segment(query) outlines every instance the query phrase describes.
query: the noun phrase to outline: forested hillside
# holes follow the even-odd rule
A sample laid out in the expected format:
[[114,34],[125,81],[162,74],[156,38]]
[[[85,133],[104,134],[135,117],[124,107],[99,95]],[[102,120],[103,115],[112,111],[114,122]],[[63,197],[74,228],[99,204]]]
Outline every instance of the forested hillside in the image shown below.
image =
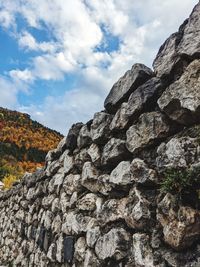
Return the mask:
[[37,167],[41,167],[43,165],[46,154],[48,151],[56,147],[62,136],[61,134],[46,127],[35,121],[31,120],[30,116],[26,114],[15,111],[11,111],[7,109],[0,108],[0,178],[4,183],[6,187],[10,187],[13,181],[18,179],[26,172],[33,172]]

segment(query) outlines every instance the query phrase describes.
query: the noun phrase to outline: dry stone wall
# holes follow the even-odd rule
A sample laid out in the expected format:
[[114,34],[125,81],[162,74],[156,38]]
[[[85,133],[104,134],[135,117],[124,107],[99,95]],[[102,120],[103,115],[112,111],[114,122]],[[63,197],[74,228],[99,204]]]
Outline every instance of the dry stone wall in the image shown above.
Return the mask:
[[173,34],[162,46],[154,62],[154,72],[142,64],[136,64],[114,85],[105,101],[105,110],[95,114],[93,119],[86,124],[78,123],[72,126],[68,134],[55,149],[47,154],[45,167],[32,174],[26,174],[21,182],[8,191],[0,193],[0,264],[4,266],[30,266],[117,267],[200,267],[200,261],[200,184],[200,41],[200,3],[198,3],[188,20],[186,20],[177,33]]

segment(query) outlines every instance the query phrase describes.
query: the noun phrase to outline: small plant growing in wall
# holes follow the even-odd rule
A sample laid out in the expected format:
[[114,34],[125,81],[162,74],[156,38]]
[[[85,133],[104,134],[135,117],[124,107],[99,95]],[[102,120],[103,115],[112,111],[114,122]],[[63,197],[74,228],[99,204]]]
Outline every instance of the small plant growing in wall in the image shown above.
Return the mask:
[[165,193],[170,192],[168,193],[176,194],[178,198],[187,204],[191,204],[196,207],[200,205],[200,167],[195,167],[197,168],[186,169],[182,169],[170,168],[165,171],[163,175],[163,181],[161,184],[161,191]]

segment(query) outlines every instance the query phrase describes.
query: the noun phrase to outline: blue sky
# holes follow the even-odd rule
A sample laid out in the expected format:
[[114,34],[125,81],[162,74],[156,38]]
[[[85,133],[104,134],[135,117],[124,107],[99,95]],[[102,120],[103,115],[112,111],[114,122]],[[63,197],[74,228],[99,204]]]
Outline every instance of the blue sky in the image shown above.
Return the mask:
[[93,113],[103,109],[103,101],[115,81],[136,62],[144,63],[150,67],[159,47],[172,32],[176,31],[184,19],[188,17],[197,0],[97,0],[40,0],[39,5],[37,0],[0,0],[0,106],[29,113],[31,117],[49,127],[64,133],[68,130],[72,123],[79,121],[85,122],[93,117]]

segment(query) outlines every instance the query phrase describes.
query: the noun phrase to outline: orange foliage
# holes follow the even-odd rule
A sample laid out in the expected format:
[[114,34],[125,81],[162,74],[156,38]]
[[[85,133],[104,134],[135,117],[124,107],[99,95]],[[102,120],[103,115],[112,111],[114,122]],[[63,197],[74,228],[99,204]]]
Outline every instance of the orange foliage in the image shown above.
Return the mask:
[[[7,109],[0,108],[0,162],[1,160],[0,168],[4,171],[6,170],[7,174],[4,181],[8,184],[7,188],[9,188],[15,179],[14,177],[20,178],[24,172],[34,172],[39,166],[39,168],[43,167],[44,163],[44,158],[46,154],[49,150],[54,149],[63,137],[61,134],[46,127],[42,125],[35,121],[31,120],[29,115],[15,111],[11,111]],[[12,169],[17,170],[15,175]]]
[[40,163],[28,161],[24,161],[22,162],[18,162],[17,164],[19,167],[20,168],[27,172],[33,173],[31,172],[33,172],[38,168],[42,168],[44,165],[44,163]]

